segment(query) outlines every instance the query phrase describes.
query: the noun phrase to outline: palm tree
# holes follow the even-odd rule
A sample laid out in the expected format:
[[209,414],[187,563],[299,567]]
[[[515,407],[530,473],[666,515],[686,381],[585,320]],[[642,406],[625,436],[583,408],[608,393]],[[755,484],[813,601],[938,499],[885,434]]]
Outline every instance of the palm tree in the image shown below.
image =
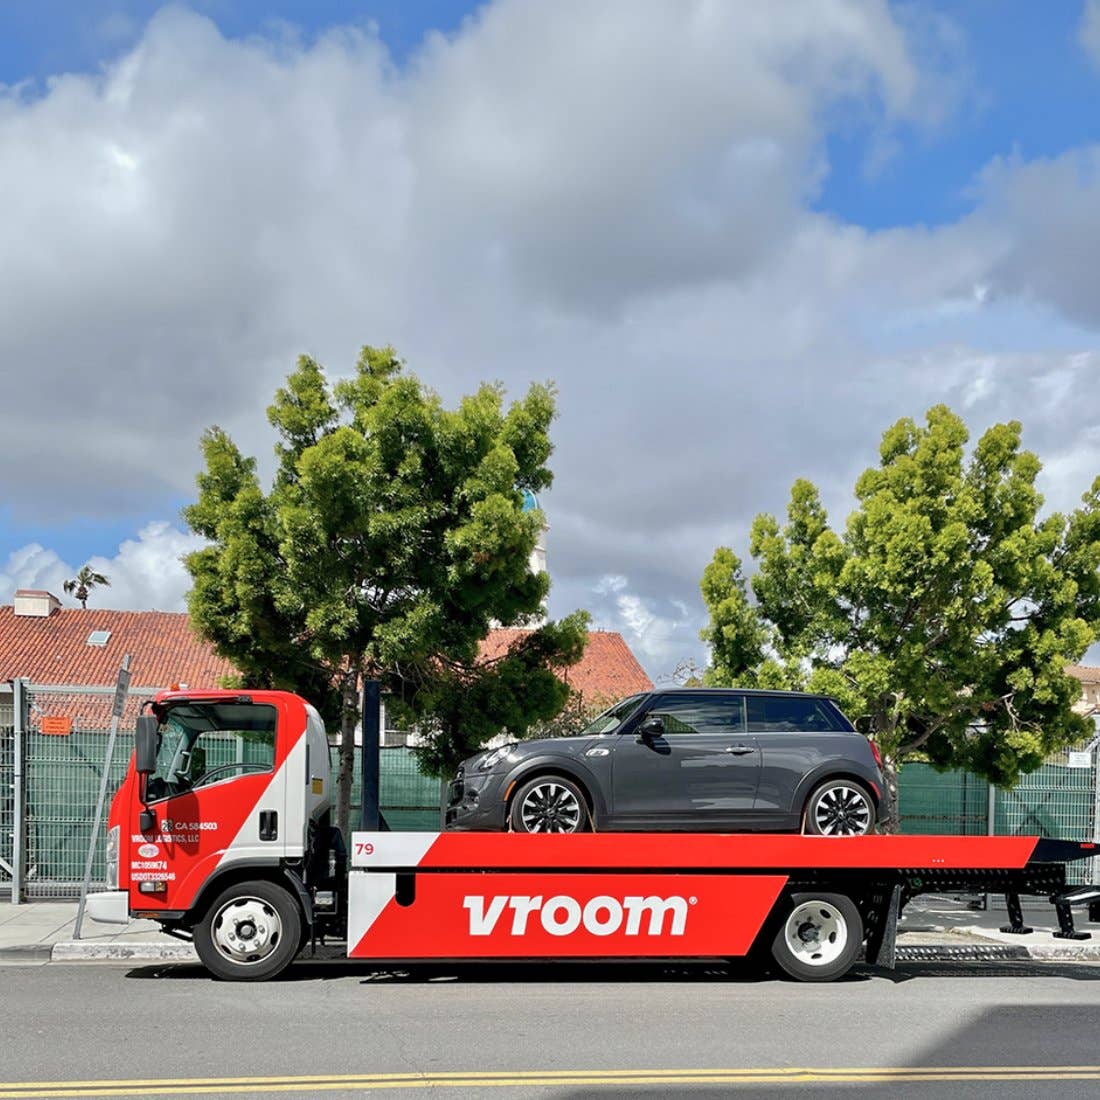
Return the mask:
[[80,601],[82,608],[86,609],[87,600],[92,589],[99,586],[110,586],[110,581],[106,576],[93,570],[89,563],[80,568],[75,577],[64,582],[63,587],[66,594],[75,595],[76,599]]

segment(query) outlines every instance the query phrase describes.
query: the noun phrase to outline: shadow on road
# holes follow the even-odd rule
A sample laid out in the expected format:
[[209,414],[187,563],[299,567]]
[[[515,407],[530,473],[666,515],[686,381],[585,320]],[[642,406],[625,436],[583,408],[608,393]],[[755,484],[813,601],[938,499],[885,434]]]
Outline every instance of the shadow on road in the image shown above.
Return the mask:
[[[507,961],[473,963],[421,962],[405,965],[350,962],[342,957],[299,960],[276,980],[280,982],[311,982],[356,979],[363,985],[453,983],[473,985],[496,984],[519,984],[682,983],[686,982],[747,984],[790,981],[772,969],[746,960],[679,963],[599,960],[571,962]],[[896,984],[927,978],[963,977],[972,978],[1063,978],[1075,981],[1100,981],[1100,964],[1044,962],[1023,960],[977,961],[956,960],[931,962],[902,962],[893,970],[878,967],[858,966],[833,986],[840,987],[881,979]],[[210,981],[210,976],[200,965],[160,964],[130,969],[126,977],[143,980]]]

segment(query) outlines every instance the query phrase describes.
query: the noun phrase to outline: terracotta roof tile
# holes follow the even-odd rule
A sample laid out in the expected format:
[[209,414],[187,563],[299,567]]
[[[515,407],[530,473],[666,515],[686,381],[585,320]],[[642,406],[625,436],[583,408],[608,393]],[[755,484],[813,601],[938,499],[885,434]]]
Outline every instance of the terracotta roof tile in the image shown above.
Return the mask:
[[[40,684],[113,685],[124,654],[130,653],[133,686],[160,688],[179,682],[196,689],[216,687],[235,671],[230,662],[214,654],[212,647],[192,633],[186,614],[149,611],[62,609],[47,617],[15,616],[11,606],[0,606],[0,682],[20,675]],[[565,671],[562,678],[590,702],[613,701],[631,693],[652,690],[652,683],[618,632],[591,631],[581,662]],[[485,660],[502,655],[525,631],[517,629],[494,629],[481,645],[481,655]],[[95,630],[111,631],[106,646],[88,646],[88,635]]]
[[1065,670],[1067,674],[1083,683],[1100,683],[1100,667],[1077,665],[1071,664],[1066,666]]
[[[586,701],[594,703],[611,702],[630,694],[652,690],[653,684],[634,656],[621,635],[617,632],[593,631],[588,633],[588,642],[583,656],[577,664],[565,670],[561,678],[583,696]],[[528,632],[514,628],[499,628],[492,631],[480,647],[480,657],[487,660],[502,656],[512,644]]]
[[[211,647],[192,633],[186,614],[149,611],[126,611],[91,609],[60,609],[48,617],[14,616],[13,606],[0,606],[0,682],[20,675],[36,682],[80,685],[113,684],[125,653],[131,654],[132,684],[144,687],[166,687],[178,681],[192,688],[213,688],[234,671],[230,662],[216,655]],[[105,646],[88,646],[87,639],[94,630],[111,631]]]

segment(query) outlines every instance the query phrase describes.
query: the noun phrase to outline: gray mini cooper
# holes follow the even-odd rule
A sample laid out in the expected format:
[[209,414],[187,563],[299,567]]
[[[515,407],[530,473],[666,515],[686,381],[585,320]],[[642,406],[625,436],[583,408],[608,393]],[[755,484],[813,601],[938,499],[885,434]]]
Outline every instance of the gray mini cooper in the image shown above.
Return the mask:
[[563,833],[586,831],[799,831],[824,835],[860,835],[873,830],[883,789],[877,749],[855,730],[830,697],[790,692],[694,688],[655,691],[627,697],[600,715],[576,735],[517,742],[484,752],[465,760],[450,788],[447,829]]

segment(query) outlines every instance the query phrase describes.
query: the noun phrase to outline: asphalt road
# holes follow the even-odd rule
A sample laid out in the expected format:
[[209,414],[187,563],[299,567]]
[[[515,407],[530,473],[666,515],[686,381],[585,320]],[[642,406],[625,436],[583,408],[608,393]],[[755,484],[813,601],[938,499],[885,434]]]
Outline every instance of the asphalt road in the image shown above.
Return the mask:
[[1095,1096],[1100,1094],[1100,966],[1085,964],[980,963],[907,964],[892,974],[865,969],[834,985],[799,985],[743,970],[704,965],[442,965],[387,971],[344,963],[296,963],[287,980],[254,986],[215,983],[194,967],[133,967],[101,964],[0,967],[0,1097],[116,1096],[421,1095],[556,1097],[656,1095],[814,1097],[871,1096],[972,1097]]

